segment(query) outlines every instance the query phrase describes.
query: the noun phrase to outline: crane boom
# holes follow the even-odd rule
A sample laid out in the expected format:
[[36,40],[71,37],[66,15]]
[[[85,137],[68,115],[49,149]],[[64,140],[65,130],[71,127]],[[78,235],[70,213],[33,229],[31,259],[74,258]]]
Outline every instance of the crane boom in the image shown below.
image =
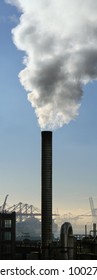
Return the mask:
[[2,212],[4,212],[5,211],[6,203],[8,196],[8,194],[7,194],[4,201],[2,208]]
[[95,214],[95,210],[93,201],[92,197],[89,197],[90,206],[92,215],[93,217]]

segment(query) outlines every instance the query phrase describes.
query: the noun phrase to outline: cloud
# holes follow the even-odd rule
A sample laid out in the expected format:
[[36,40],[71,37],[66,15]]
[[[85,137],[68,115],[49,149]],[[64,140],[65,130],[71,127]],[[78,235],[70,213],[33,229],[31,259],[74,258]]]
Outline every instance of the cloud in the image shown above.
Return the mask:
[[25,51],[25,56],[23,60],[25,67],[19,74],[20,82],[28,93],[28,98],[35,110],[39,124],[42,129],[47,128],[53,129],[59,127],[67,123],[78,115],[78,111],[80,106],[83,93],[83,85],[97,78],[97,0],[60,0],[60,2],[55,0],[23,0],[25,1],[19,0],[18,1],[12,0],[7,0],[8,3],[15,5],[21,10],[20,22],[12,31],[13,41],[19,50]]
[[5,3],[9,4],[14,5],[19,8],[21,8],[20,1],[18,0],[5,0]]

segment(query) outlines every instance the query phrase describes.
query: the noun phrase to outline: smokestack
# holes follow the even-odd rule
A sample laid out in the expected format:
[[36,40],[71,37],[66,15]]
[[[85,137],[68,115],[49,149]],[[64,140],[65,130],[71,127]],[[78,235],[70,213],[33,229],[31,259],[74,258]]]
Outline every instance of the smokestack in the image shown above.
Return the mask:
[[93,223],[93,236],[95,239],[96,235],[96,223]]
[[41,166],[42,170],[41,171],[41,180],[42,180],[41,185],[42,187],[41,206],[42,222],[41,220],[42,230],[42,256],[44,259],[48,258],[48,247],[50,243],[51,245],[52,239],[52,132],[50,131],[43,131],[41,134],[42,139],[42,143],[41,150],[42,148],[41,161],[42,159]]

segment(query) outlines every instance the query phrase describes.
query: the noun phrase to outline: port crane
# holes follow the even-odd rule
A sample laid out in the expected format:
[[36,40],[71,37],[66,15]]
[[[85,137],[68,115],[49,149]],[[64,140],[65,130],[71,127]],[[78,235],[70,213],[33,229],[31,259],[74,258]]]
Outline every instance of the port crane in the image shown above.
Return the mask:
[[97,216],[97,208],[94,207],[94,205],[93,198],[91,197],[89,197],[90,206],[92,215],[93,217],[96,216]]
[[8,196],[8,193],[5,197],[3,205],[0,207],[1,212],[6,212],[6,204]]

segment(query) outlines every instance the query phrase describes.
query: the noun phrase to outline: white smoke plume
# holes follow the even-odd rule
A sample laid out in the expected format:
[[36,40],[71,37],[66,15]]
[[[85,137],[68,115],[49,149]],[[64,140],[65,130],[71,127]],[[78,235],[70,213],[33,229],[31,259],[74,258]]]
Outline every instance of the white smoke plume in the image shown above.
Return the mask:
[[68,123],[71,120],[75,118],[78,113],[78,110],[80,106],[83,93],[83,86],[87,83],[97,78],[97,0],[62,0],[58,1],[54,0],[6,0],[7,3],[15,5],[21,10],[20,22],[12,31],[14,42],[18,49],[25,52],[25,56],[23,62],[25,67],[19,74],[20,82],[28,93],[28,98],[35,110],[39,124],[42,129],[47,128],[54,129]]

